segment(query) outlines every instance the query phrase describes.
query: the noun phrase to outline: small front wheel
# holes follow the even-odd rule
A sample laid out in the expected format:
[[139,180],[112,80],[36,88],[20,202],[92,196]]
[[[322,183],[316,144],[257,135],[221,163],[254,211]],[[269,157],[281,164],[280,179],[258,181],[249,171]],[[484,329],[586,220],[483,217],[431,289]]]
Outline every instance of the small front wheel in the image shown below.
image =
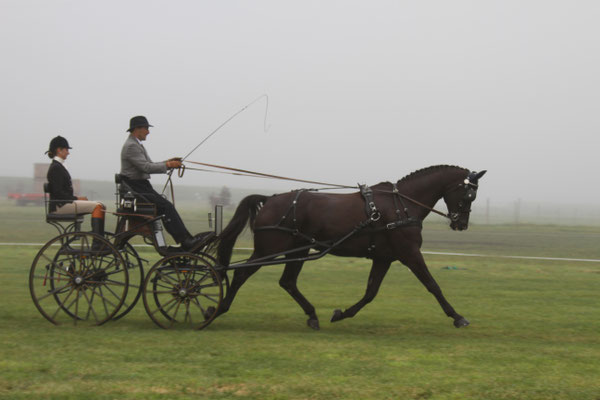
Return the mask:
[[159,326],[166,329],[181,326],[199,330],[209,325],[216,316],[223,298],[223,289],[220,277],[211,264],[208,258],[192,254],[179,254],[166,257],[161,260],[152,267],[145,278],[143,290],[143,298],[145,309],[152,320]]

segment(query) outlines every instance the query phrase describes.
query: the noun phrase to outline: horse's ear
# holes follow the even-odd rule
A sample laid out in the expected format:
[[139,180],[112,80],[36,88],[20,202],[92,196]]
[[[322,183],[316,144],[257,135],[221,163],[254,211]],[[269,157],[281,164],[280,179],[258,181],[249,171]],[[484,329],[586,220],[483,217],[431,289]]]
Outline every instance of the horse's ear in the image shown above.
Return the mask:
[[484,171],[477,172],[473,171],[469,173],[468,180],[473,183],[476,184],[477,184],[478,180],[488,171],[486,170],[482,170]]
[[475,180],[477,180],[481,178],[487,171],[488,170],[485,170],[478,172],[475,177]]

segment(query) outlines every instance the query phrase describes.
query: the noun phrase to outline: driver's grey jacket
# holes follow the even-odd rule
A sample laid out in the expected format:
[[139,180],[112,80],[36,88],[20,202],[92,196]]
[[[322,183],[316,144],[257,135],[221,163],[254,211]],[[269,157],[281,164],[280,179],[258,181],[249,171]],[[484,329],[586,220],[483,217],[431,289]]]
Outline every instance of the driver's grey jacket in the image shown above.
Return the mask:
[[121,156],[121,169],[120,174],[132,180],[146,180],[150,179],[150,174],[163,173],[167,172],[166,161],[158,162],[152,162],[144,147],[134,136],[130,134],[122,147]]

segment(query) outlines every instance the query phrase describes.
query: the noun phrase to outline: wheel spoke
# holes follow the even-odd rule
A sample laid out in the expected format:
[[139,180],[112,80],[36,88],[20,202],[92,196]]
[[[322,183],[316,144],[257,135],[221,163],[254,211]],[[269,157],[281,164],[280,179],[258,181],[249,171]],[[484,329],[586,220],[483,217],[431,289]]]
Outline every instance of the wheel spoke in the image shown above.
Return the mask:
[[[109,285],[103,284],[102,286],[102,284],[97,287],[102,288],[103,285],[116,299],[121,299],[121,296],[117,295],[112,289]],[[126,285],[122,285],[120,286],[124,286]]]
[[165,289],[172,289],[172,290],[176,289],[176,286],[174,285],[170,285],[166,284],[161,281],[156,281],[155,284],[156,287],[159,287]]
[[[66,309],[63,306],[75,290],[75,289],[73,286],[70,291],[63,301],[62,302],[58,302],[58,307],[54,314],[52,315],[52,319],[55,319],[58,314],[59,311],[61,310],[68,310],[73,303],[74,301],[68,306],[67,305]],[[38,301],[39,303],[39,298]]]
[[158,304],[157,303],[158,308],[150,313],[152,315],[159,311],[167,313],[174,305],[169,308],[170,309],[165,310],[164,307],[177,300],[175,297],[173,298],[161,306]]
[[[172,282],[173,286],[177,286],[180,282],[180,279],[179,281],[175,280],[172,278],[167,274],[166,274],[162,271],[160,271],[157,277],[157,279],[160,278],[165,278]],[[165,282],[166,285],[169,282]]]
[[64,274],[56,274],[60,276],[57,276],[59,277],[34,275],[33,278],[43,280],[55,281],[60,282],[61,280],[64,281],[71,279],[71,276]]
[[89,308],[88,306],[88,311],[85,319],[88,320],[90,313],[92,313],[96,322],[100,321],[99,320],[97,315],[93,307],[93,299],[95,295],[95,292],[92,291],[91,299],[89,296],[88,298],[87,292],[86,294],[84,290],[84,296],[88,302]]
[[[118,306],[117,305],[113,303],[107,298],[105,296],[102,291],[102,286],[97,286],[90,289],[94,292],[102,299],[107,315],[109,315],[106,305],[106,303],[114,307]],[[96,289],[100,290],[98,291],[100,292],[96,292]]]
[[108,286],[107,283],[109,283],[113,286],[127,286],[125,283],[107,279],[107,280],[96,281],[90,280],[86,280],[86,282],[95,284],[99,285],[103,285]]
[[77,290],[75,305],[75,314],[76,318],[74,318],[74,324],[76,325],[79,318],[78,316],[79,302],[80,294],[80,290]]
[[72,283],[70,282],[66,284],[66,285],[48,292],[47,294],[37,298],[38,302],[50,296],[52,296],[56,294],[59,294],[59,292],[70,286],[71,286],[72,289],[70,290],[73,290]]
[[100,293],[99,296],[101,298],[103,307],[104,307],[105,315],[108,317],[110,314],[108,308],[106,304],[108,303],[114,306],[108,299],[106,299],[102,290],[102,286],[99,286],[97,287]]
[[154,294],[174,294],[176,293],[172,290],[161,291],[155,290],[150,290],[152,291],[147,291],[147,293]]
[[172,327],[173,325],[176,321],[176,317],[179,310],[180,304],[181,306],[182,301],[180,298],[179,300],[176,307],[175,311],[172,318],[171,319],[171,323],[170,321],[169,327]]
[[184,324],[188,319],[191,327],[193,325],[192,321],[192,317],[190,311],[190,306],[189,301],[185,303],[186,310],[186,314],[184,318]]
[[201,311],[204,316],[206,313],[206,311],[202,306],[197,298],[193,298],[192,301]]
[[207,294],[203,293],[198,296],[202,296],[207,299],[214,302],[214,303],[219,304],[219,301],[214,299],[213,296],[218,297],[219,297],[219,294]]

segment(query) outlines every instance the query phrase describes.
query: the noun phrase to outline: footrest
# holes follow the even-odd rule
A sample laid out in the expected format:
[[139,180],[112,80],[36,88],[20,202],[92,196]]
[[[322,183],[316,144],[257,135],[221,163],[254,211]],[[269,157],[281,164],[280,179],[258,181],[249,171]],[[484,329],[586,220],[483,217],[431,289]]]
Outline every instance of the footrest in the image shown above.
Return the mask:
[[203,249],[215,240],[217,236],[215,232],[213,231],[206,231],[208,232],[203,232],[196,235],[196,237],[200,237],[202,238],[200,242],[189,251],[193,253],[201,251]]

